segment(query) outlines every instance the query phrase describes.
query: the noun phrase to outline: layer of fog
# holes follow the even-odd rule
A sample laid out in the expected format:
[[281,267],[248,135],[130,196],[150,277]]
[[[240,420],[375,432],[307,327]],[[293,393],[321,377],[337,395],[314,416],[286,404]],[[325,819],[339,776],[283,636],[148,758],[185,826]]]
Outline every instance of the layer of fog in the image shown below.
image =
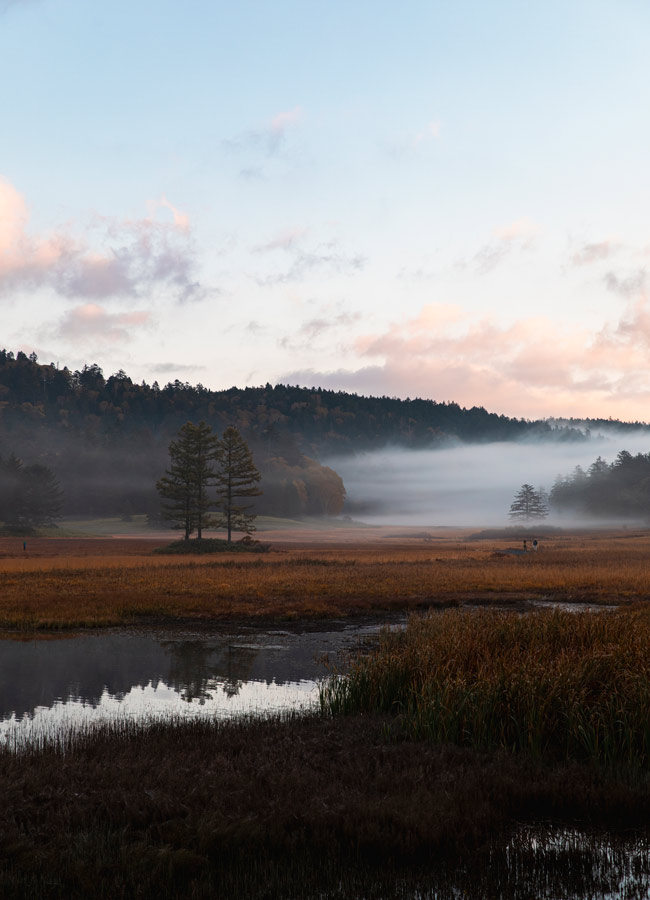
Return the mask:
[[[622,449],[634,454],[650,452],[650,434],[638,432],[622,434],[613,433],[578,442],[496,443],[477,445],[462,445],[432,450],[410,450],[391,448],[353,456],[331,458],[326,461],[342,476],[347,492],[345,512],[355,519],[372,524],[467,526],[501,526],[509,524],[508,512],[515,493],[525,483],[550,491],[558,475],[569,475],[578,464],[586,470],[599,455],[611,464]],[[550,517],[545,521],[549,524],[567,524],[567,519]]]

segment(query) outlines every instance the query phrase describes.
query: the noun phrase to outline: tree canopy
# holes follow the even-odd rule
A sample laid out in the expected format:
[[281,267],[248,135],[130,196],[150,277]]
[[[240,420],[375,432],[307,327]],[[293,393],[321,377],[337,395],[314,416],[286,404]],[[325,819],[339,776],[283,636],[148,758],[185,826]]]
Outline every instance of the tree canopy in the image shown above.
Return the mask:
[[634,455],[623,449],[610,465],[600,456],[591,464],[586,472],[578,466],[568,475],[558,476],[550,493],[550,502],[552,510],[557,513],[584,516],[591,518],[646,521],[650,518],[650,453]]
[[538,521],[548,516],[549,511],[546,501],[544,492],[540,490],[535,490],[530,484],[524,483],[515,495],[509,510],[509,517],[513,520],[527,522],[534,521]]
[[231,543],[232,531],[239,531],[249,535],[255,531],[253,505],[242,501],[259,496],[263,493],[258,486],[261,476],[254,463],[252,455],[246,443],[236,429],[229,427],[224,432],[218,444],[218,468],[216,477],[217,507],[219,514],[217,524],[227,530],[227,543]]
[[177,439],[171,442],[169,447],[170,465],[165,474],[157,483],[157,489],[163,501],[162,506],[163,518],[172,521],[175,527],[183,529],[186,541],[195,530],[201,540],[203,528],[215,523],[209,512],[214,504],[208,491],[216,476],[215,463],[218,453],[218,443],[209,426],[203,421],[196,425],[188,421],[180,430]]
[[25,464],[12,452],[6,460],[0,459],[0,519],[6,527],[12,530],[28,530],[45,525],[52,525],[60,517],[63,500],[63,494],[57,479],[51,469],[39,463]]

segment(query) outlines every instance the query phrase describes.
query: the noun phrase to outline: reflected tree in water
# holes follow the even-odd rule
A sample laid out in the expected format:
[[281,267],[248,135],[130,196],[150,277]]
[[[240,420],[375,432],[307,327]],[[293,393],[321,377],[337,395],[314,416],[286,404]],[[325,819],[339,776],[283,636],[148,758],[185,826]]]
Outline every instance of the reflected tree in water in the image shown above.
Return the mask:
[[220,647],[201,640],[164,642],[163,646],[169,651],[170,661],[168,684],[179,692],[182,699],[188,703],[197,702],[201,705],[213,697],[211,691],[221,686],[227,697],[237,696],[243,683],[249,679],[258,651],[251,648],[242,648],[234,646]]

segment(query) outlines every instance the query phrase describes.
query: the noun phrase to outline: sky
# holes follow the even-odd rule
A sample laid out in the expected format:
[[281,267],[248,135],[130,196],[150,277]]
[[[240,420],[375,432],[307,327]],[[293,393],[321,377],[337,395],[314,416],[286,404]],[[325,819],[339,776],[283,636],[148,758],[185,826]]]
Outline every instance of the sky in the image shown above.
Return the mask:
[[650,7],[645,0],[478,0],[386,2],[382,0],[241,0],[237,2],[150,0],[0,0],[0,260],[1,346],[75,369],[96,362],[107,376],[123,368],[135,381],[186,381],[215,389],[277,382],[460,403],[518,417],[582,416],[650,420],[650,219]]

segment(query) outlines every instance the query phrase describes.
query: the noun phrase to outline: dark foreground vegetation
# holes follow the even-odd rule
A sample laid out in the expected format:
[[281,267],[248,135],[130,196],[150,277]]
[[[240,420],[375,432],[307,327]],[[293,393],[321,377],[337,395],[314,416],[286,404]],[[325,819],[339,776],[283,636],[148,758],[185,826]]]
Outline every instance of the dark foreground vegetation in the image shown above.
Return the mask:
[[[547,765],[526,755],[489,752],[390,737],[385,717],[311,717],[223,724],[200,722],[138,728],[126,722],[61,745],[20,754],[2,753],[0,773],[0,895],[4,898],[168,897],[219,898],[393,898],[452,897],[459,887],[470,897],[531,897],[550,885],[558,896],[593,896],[630,875],[627,897],[646,896],[634,891],[635,879],[647,892],[649,864],[642,848],[593,834],[593,826],[615,829],[645,826],[650,792],[646,781],[604,776],[601,771],[569,762]],[[545,828],[528,833],[523,826],[551,820],[555,825],[580,823],[581,836],[564,830],[562,839],[544,843]]]
[[386,633],[377,646],[353,662],[351,675],[323,688],[319,713],[225,723],[200,720],[142,727],[127,720],[24,750],[0,750],[0,896],[9,898],[154,897],[229,898],[440,898],[647,897],[650,889],[649,823],[650,793],[649,718],[650,615],[644,611],[527,614],[449,610],[411,619],[406,633]]
[[524,615],[488,610],[449,610],[411,619],[405,632],[385,633],[376,652],[358,658],[349,675],[334,678],[324,692],[325,707],[332,713],[393,714],[396,723],[390,727],[397,735],[488,750],[497,748],[545,760],[583,762],[615,770],[650,772],[650,610],[642,606],[636,610],[591,612],[545,611]]

